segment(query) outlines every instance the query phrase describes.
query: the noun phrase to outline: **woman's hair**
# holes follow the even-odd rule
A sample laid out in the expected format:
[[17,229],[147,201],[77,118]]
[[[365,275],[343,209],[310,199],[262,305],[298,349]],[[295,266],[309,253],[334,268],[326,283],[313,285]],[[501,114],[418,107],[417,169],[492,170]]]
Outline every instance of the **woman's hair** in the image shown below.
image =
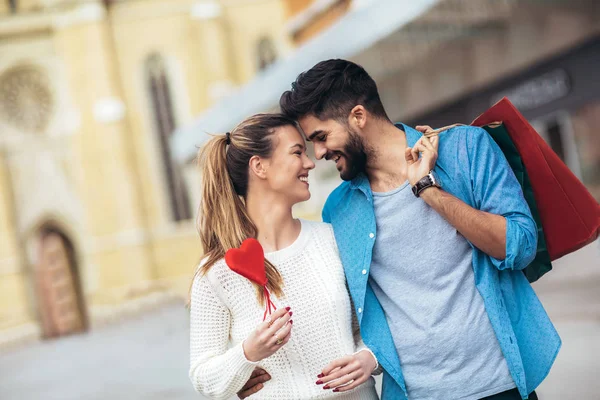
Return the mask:
[[[199,150],[198,161],[201,171],[201,200],[199,208],[197,224],[204,252],[204,262],[195,274],[194,278],[200,273],[204,274],[219,260],[223,258],[227,250],[239,247],[245,239],[257,236],[257,228],[249,216],[244,202],[248,191],[249,173],[249,161],[254,156],[269,158],[272,154],[275,146],[273,136],[276,128],[290,125],[296,126],[295,121],[280,114],[257,114],[245,120],[229,133],[213,137]],[[275,266],[265,259],[265,268],[268,281],[267,287],[271,293],[277,296],[282,296],[283,279]],[[263,287],[255,283],[259,303],[264,306]]]

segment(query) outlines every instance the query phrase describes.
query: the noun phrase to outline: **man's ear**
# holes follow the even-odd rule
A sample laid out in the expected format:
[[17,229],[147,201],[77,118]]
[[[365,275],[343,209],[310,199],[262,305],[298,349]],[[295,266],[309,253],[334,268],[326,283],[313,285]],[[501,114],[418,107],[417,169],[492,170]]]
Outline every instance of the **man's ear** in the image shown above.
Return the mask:
[[366,109],[361,105],[356,105],[350,112],[348,119],[349,126],[363,130],[366,123],[368,115]]
[[250,173],[254,175],[260,179],[266,179],[266,173],[268,169],[269,165],[268,161],[257,156],[252,156],[249,161],[249,165]]

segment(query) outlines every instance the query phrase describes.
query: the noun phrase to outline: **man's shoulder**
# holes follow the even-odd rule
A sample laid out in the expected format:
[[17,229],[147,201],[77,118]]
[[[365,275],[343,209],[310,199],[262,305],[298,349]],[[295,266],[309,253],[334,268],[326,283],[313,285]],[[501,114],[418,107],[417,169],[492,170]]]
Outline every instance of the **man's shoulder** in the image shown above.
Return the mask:
[[467,144],[482,135],[487,135],[487,132],[483,128],[474,126],[464,125],[459,125],[446,130],[441,132],[439,136],[440,138],[440,142],[445,141],[461,142],[462,143]]
[[324,211],[330,211],[344,201],[350,193],[351,187],[351,182],[345,181],[336,187],[329,195],[325,203],[324,207]]
[[460,163],[469,162],[479,154],[485,153],[488,150],[492,140],[488,133],[483,128],[472,126],[461,125],[442,131],[439,135],[440,142],[438,156],[438,161],[447,166],[452,165],[457,161]]

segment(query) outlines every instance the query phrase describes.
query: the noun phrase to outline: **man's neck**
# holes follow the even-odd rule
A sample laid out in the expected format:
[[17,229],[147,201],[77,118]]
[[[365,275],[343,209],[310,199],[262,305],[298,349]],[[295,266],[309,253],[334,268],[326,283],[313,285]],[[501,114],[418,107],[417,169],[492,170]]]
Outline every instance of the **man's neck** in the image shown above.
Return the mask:
[[371,189],[375,192],[386,192],[398,187],[406,181],[407,177],[407,167],[404,153],[407,146],[407,141],[405,132],[397,127],[389,121],[374,121],[373,130],[369,136],[368,145],[374,151],[374,156],[369,156],[366,168],[366,172],[370,183]]
[[301,226],[300,221],[293,218],[291,208],[288,204],[284,204],[276,195],[269,195],[264,193],[256,193],[250,192],[247,197],[246,204],[249,216],[256,226],[258,230],[257,240],[260,242],[265,252],[273,252],[284,248],[292,244],[299,235]]

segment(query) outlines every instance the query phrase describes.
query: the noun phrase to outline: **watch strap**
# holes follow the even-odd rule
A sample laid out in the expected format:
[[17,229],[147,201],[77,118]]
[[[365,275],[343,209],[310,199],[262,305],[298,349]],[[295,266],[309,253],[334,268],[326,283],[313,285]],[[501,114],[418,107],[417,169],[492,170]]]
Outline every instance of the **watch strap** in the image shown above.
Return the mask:
[[435,186],[436,186],[434,181],[431,177],[431,173],[430,173],[419,180],[412,188],[413,193],[416,197],[420,197],[420,193],[424,190],[430,187]]

